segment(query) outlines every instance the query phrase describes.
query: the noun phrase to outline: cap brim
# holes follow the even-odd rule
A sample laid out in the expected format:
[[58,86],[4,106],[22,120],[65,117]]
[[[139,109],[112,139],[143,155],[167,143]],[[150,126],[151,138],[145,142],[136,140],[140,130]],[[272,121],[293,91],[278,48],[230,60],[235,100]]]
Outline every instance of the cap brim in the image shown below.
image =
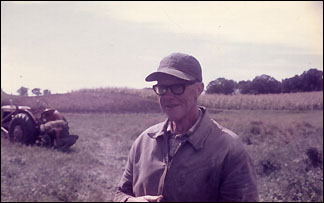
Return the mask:
[[156,81],[164,75],[170,75],[184,80],[191,81],[195,80],[196,79],[192,76],[188,74],[186,74],[180,71],[173,69],[164,69],[166,70],[161,69],[160,70],[152,73],[145,78],[145,81],[149,82],[152,81]]

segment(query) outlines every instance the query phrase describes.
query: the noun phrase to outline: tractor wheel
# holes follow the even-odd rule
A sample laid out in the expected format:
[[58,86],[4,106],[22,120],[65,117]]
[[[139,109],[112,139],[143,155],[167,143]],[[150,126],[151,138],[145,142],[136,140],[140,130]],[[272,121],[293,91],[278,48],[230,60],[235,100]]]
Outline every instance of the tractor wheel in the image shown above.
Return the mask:
[[51,137],[47,134],[43,134],[41,135],[40,135],[38,140],[36,142],[37,145],[40,146],[50,148],[53,146],[53,141]]
[[15,142],[19,142],[27,145],[32,144],[34,144],[37,136],[37,130],[34,122],[27,114],[23,113],[17,113],[12,119],[9,129],[9,137],[10,141]]

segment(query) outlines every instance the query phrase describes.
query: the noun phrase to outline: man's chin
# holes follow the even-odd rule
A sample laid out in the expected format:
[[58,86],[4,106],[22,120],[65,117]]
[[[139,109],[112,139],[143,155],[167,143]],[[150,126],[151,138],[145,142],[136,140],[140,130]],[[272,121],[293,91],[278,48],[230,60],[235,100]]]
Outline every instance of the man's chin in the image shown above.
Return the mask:
[[181,115],[181,108],[180,110],[178,105],[177,107],[171,108],[166,108],[168,107],[163,108],[163,112],[167,115],[168,119],[174,121],[179,120],[180,116],[181,117],[180,113]]
[[176,121],[180,120],[180,116],[178,114],[170,113],[166,113],[165,111],[166,116],[167,114],[168,120],[172,121]]

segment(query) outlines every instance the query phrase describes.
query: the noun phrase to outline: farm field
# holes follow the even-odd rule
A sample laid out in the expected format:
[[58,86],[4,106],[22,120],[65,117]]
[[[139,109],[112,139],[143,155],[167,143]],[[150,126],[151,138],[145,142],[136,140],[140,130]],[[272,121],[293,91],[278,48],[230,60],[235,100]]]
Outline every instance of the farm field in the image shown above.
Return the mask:
[[[36,97],[32,96],[27,97],[23,96],[9,95],[2,92],[1,97],[1,105],[7,105],[11,103],[18,105],[25,105],[36,108],[40,105],[43,105],[55,108],[63,112],[78,113],[100,113],[104,112],[109,113],[157,113],[161,111],[155,94],[152,89],[105,88],[98,88],[96,89],[86,89],[64,94],[56,94]],[[276,94],[246,95],[230,95],[208,94],[204,94],[199,97],[199,104],[211,109],[259,110],[323,110],[323,91],[316,92],[311,92]]]
[[[160,113],[104,113],[64,113],[69,123],[71,133],[79,135],[79,140],[72,147],[70,152],[64,153],[47,148],[25,146],[15,143],[11,143],[1,135],[1,201],[19,201],[23,202],[30,201],[56,201],[60,202],[83,201],[95,202],[100,201],[112,201],[116,187],[123,172],[130,146],[139,134],[149,126],[164,120],[164,115]],[[237,133],[241,138],[255,163],[258,178],[260,201],[323,201],[323,110],[307,110],[300,111],[280,110],[219,110],[214,108],[210,110],[212,117],[222,125]]]

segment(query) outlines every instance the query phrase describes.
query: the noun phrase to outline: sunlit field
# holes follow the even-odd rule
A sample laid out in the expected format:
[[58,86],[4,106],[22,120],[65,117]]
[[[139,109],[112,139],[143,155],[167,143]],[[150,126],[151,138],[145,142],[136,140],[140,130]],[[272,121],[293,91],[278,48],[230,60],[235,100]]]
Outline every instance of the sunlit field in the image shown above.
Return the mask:
[[203,95],[200,99],[200,103],[205,106],[212,108],[223,109],[231,109],[242,110],[246,109],[253,110],[323,110],[323,92],[306,92],[304,93],[290,93],[274,94],[252,95],[219,95],[209,94]]
[[[28,97],[14,96],[2,94],[1,97],[1,105],[9,104],[11,99],[14,104],[31,106],[35,108],[39,104],[51,107],[54,107],[64,112],[99,112],[122,113],[127,113],[131,112],[144,113],[160,112],[159,105],[155,93],[150,89],[140,89],[142,90],[123,88],[98,88],[96,89],[86,89],[73,92],[66,94],[56,94],[38,97],[34,96]],[[200,104],[211,109],[224,109],[247,110],[323,110],[323,91],[318,92],[293,93],[277,94],[251,95],[230,95],[204,94],[198,99]]]
[[[115,190],[123,171],[131,144],[142,131],[148,127],[165,119],[164,115],[160,113],[155,96],[150,90],[135,91],[126,89],[108,93],[106,88],[95,90],[85,90],[71,93],[67,95],[49,95],[47,102],[50,106],[60,109],[66,117],[69,123],[71,133],[79,135],[79,140],[71,148],[71,152],[65,153],[46,148],[26,146],[11,142],[2,133],[1,140],[1,201],[56,201],[60,202],[77,201],[112,201]],[[200,101],[202,105],[207,106],[212,117],[222,125],[237,133],[252,157],[257,171],[260,199],[262,201],[323,201],[323,99],[322,92],[305,93],[249,96],[241,95],[228,96],[218,95],[203,95]],[[36,97],[24,98],[26,103],[32,103]],[[143,99],[148,103],[140,104]],[[119,104],[128,105],[121,108]],[[99,113],[102,107],[104,113]],[[116,102],[113,97],[121,101]],[[13,98],[17,101],[22,98]]]

